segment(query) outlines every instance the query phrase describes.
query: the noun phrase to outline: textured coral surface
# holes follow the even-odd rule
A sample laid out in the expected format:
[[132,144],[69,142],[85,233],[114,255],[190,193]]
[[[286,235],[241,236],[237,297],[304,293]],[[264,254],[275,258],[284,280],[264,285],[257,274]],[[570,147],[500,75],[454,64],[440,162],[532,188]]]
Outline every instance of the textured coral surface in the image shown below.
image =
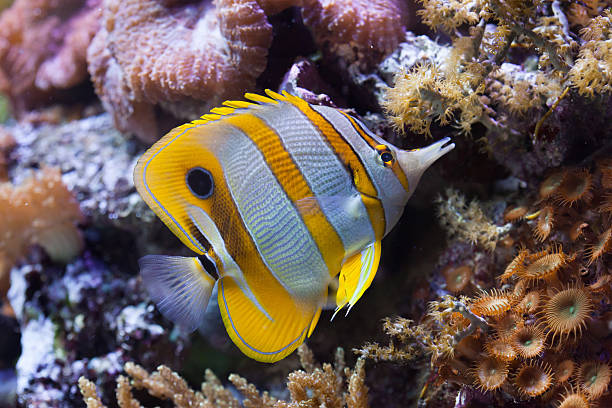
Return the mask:
[[[161,105],[182,119],[195,117],[228,98],[235,98],[255,85],[255,79],[265,70],[268,50],[272,41],[272,27],[267,20],[265,10],[256,0],[201,2],[166,5],[156,0],[144,1],[139,0],[121,1],[108,0],[103,2],[102,28],[96,35],[88,52],[89,72],[106,109],[113,114],[117,126],[120,130],[135,132],[142,140],[153,141],[161,136],[156,117],[155,105]],[[283,2],[283,7],[288,6],[290,2]],[[274,11],[278,8],[266,8]]]
[[86,51],[91,39],[99,27],[99,0],[18,0],[0,16],[0,90],[10,96],[16,113],[21,114],[38,106],[49,98],[60,95],[62,91],[75,86],[87,79]]

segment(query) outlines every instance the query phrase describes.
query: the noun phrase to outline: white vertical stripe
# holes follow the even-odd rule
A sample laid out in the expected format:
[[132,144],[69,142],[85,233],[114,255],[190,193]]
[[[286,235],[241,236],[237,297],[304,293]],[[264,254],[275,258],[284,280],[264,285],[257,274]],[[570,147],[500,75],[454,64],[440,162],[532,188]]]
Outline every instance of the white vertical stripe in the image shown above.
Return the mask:
[[[305,301],[312,301],[318,298],[328,283],[329,271],[315,242],[297,211],[265,161],[263,156],[253,141],[239,129],[220,121],[223,133],[218,137],[224,141],[218,144],[214,150],[223,170],[231,194],[248,232],[252,238],[265,264],[276,279],[296,298]],[[248,273],[247,266],[241,265],[244,273]]]
[[354,184],[350,174],[325,139],[307,117],[302,114],[296,106],[286,103],[280,103],[270,109],[259,109],[253,112],[257,116],[266,122],[279,136],[314,195],[328,221],[338,234],[343,244],[346,257],[358,252],[366,245],[374,240],[374,231],[370,222],[367,211]]
[[[392,170],[382,165],[378,160],[378,152],[369,145],[358,133],[346,117],[333,108],[322,106],[312,106],[314,110],[323,115],[348,142],[360,158],[377,191],[378,196],[382,203],[385,215],[386,227],[385,234],[389,232],[395,225],[399,219],[404,209],[403,201],[397,199],[405,196],[406,192]],[[388,143],[381,140],[374,135],[370,136],[393,149],[394,147]]]

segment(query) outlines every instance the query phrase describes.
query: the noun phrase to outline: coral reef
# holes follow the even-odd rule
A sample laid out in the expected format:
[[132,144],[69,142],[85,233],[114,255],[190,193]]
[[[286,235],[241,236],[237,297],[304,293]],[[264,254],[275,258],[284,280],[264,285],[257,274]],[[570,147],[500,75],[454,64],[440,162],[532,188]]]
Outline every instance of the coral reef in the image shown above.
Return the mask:
[[17,259],[24,255],[29,246],[36,244],[44,248],[48,255],[55,261],[66,262],[75,257],[83,249],[82,235],[76,225],[83,220],[79,205],[72,194],[62,182],[60,171],[53,168],[45,167],[31,176],[18,186],[14,186],[9,182],[0,185],[0,254],[0,297],[5,297],[8,289],[8,275],[11,267]]
[[319,47],[348,62],[360,61],[361,64],[379,60],[395,50],[404,37],[408,16],[407,6],[404,2],[396,0],[360,0],[356,1],[342,0],[305,0],[303,12],[305,23],[312,28],[317,43]]
[[[206,371],[205,380],[201,385],[201,391],[195,391],[189,388],[185,380],[166,366],[161,366],[151,375],[143,368],[131,362],[125,364],[124,369],[129,377],[117,376],[116,395],[118,404],[121,408],[136,407],[141,405],[133,396],[132,389],[146,389],[150,395],[162,400],[169,399],[179,408],[196,406],[201,407],[255,407],[296,408],[300,407],[361,408],[368,407],[368,390],[364,383],[365,374],[364,367],[364,360],[360,359],[352,370],[345,366],[343,349],[337,349],[334,365],[329,364],[317,365],[308,347],[302,344],[298,350],[303,370],[296,370],[287,376],[287,386],[290,396],[290,401],[277,400],[267,392],[259,393],[256,387],[238,375],[230,374],[229,380],[241,395],[241,399],[237,398],[230,390],[225,388],[211,370]],[[82,376],[79,380],[79,387],[88,408],[104,408],[94,383]]]
[[265,70],[268,50],[272,41],[272,27],[267,19],[267,12],[279,12],[281,7],[299,4],[286,1],[278,4],[252,0],[221,0],[211,4],[207,2],[190,2],[178,5],[149,0],[111,1],[103,1],[102,27],[93,40],[87,54],[88,68],[97,93],[103,102],[107,111],[111,112],[118,130],[133,132],[144,141],[153,142],[162,135],[155,108],[157,104],[181,119],[192,119],[225,100],[236,98],[255,85],[255,79]]
[[[467,286],[447,288],[456,295],[443,295],[441,299],[432,301],[426,314],[417,325],[409,319],[399,317],[385,322],[384,330],[392,339],[389,345],[367,344],[358,351],[362,356],[376,360],[403,362],[427,355],[431,362],[430,369],[436,374],[430,378],[429,388],[422,398],[424,404],[439,392],[444,381],[464,385],[460,393],[470,387],[493,398],[496,406],[504,406],[512,399],[528,401],[537,398],[537,404],[544,404],[556,398],[563,404],[596,402],[608,392],[612,369],[609,350],[612,343],[609,328],[612,299],[610,267],[610,223],[608,202],[610,194],[610,159],[598,159],[587,167],[558,169],[543,181],[524,216],[516,219],[507,231],[508,237],[518,248],[513,257],[507,246],[498,246],[491,255],[505,260],[506,268],[498,267],[494,278],[473,284],[488,291],[468,296]],[[466,231],[473,225],[479,225],[482,220],[465,217]],[[549,225],[542,233],[542,222],[539,216],[545,208]],[[578,385],[578,391],[566,391],[563,384]],[[464,267],[457,264],[446,265],[447,269]],[[448,201],[442,200],[439,205],[445,207]],[[465,279],[473,279],[470,273]]]
[[66,91],[86,81],[87,76],[86,52],[92,37],[99,28],[99,0],[72,0],[68,1],[46,0],[16,0],[9,9],[5,10],[0,18],[0,90],[10,96],[14,113],[20,115],[49,102],[49,98],[61,98],[70,96]]
[[[609,134],[610,126],[602,118],[609,114],[612,98],[608,90],[610,85],[608,51],[610,17],[603,4],[594,7],[595,17],[589,17],[585,27],[569,26],[560,2],[513,5],[495,0],[465,4],[451,1],[424,0],[421,15],[425,24],[434,29],[442,29],[450,35],[452,42],[444,57],[427,51],[421,61],[402,60],[400,54],[392,55],[397,74],[392,87],[378,97],[378,103],[385,108],[395,129],[411,133],[430,135],[433,130],[455,128],[461,133],[473,133],[487,152],[509,168],[515,177],[541,176],[547,169],[561,164],[563,159],[581,150],[575,129],[589,128],[573,112],[592,112],[589,119],[600,125],[601,134]],[[519,156],[521,161],[509,158]],[[594,144],[602,141],[595,137]]]

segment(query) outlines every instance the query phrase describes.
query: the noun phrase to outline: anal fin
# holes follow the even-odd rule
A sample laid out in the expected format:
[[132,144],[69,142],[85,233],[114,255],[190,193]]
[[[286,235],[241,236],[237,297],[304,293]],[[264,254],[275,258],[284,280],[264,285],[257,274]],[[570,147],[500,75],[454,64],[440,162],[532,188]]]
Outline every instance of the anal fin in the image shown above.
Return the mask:
[[359,253],[354,255],[345,261],[342,267],[339,277],[339,287],[337,291],[336,300],[337,308],[332,318],[333,319],[338,311],[348,304],[347,314],[355,303],[356,303],[370,285],[377,271],[381,254],[381,242],[377,240]]
[[235,345],[246,355],[258,361],[271,363],[282,359],[294,351],[312,331],[320,313],[320,305],[315,304],[307,305],[298,303],[280,286],[267,288],[266,293],[261,293],[264,305],[269,302],[271,306],[267,308],[272,319],[263,314],[242,290],[232,276],[224,276],[219,280],[218,299],[219,306],[223,321],[227,331]]
[[192,331],[198,328],[201,324],[216,280],[204,269],[198,258],[194,257],[169,256],[161,255],[146,255],[139,260],[140,269],[143,282],[153,300],[162,314],[184,329]]

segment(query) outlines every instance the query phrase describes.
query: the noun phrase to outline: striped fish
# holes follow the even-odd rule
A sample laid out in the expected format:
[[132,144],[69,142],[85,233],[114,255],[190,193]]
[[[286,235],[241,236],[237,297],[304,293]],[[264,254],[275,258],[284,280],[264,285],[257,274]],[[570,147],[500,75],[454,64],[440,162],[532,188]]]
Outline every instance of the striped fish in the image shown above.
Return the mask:
[[[372,134],[361,122],[338,109],[312,105],[285,92],[279,94],[266,90],[268,97],[252,94],[244,95],[249,101],[229,101],[193,122],[175,128],[150,148],[140,159],[134,171],[135,186],[145,201],[183,243],[198,255],[194,257],[148,255],[139,260],[143,281],[161,312],[176,323],[191,330],[200,327],[214,284],[218,285],[218,302],[225,327],[232,340],[244,354],[261,362],[274,362],[290,354],[312,333],[327,297],[328,285],[339,273],[339,287],[336,295],[337,311],[346,306],[350,310],[371,283],[379,263],[382,239],[398,221],[423,172],[436,160],[454,147],[447,138],[422,149],[403,151]],[[203,259],[215,268],[203,268]]]

